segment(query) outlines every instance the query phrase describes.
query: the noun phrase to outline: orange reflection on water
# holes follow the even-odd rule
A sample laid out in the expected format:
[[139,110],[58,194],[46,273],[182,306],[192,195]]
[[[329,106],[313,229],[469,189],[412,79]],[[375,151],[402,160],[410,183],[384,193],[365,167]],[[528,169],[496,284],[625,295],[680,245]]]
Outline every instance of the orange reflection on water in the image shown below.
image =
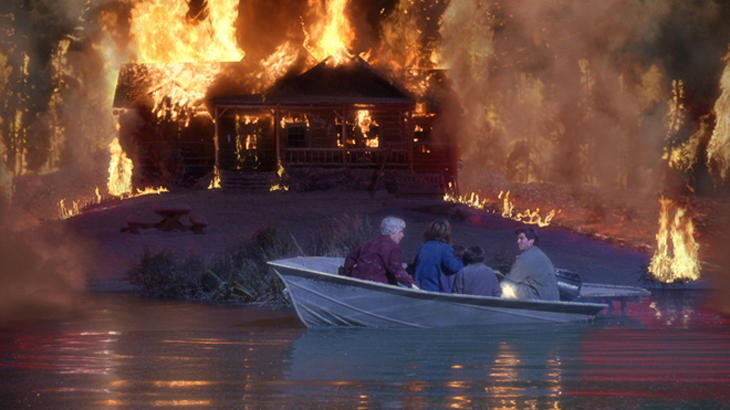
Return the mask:
[[125,402],[118,400],[111,399],[107,399],[96,403],[103,406],[121,406],[125,404]]
[[466,389],[470,387],[469,383],[465,381],[448,381],[446,385],[451,388]]
[[212,383],[208,381],[198,381],[176,380],[171,381],[155,381],[154,384],[157,387],[164,387],[173,388],[188,387],[207,386]]
[[458,409],[467,408],[473,408],[472,403],[470,399],[464,396],[451,396],[450,398],[453,402],[448,405],[449,408],[454,408]]
[[173,406],[177,407],[184,406],[211,406],[211,400],[157,400],[153,402],[153,406],[158,407],[162,407]]
[[494,369],[490,374],[491,377],[513,380],[518,376],[514,368],[520,364],[520,360],[514,350],[506,342],[502,341],[498,346]]
[[560,382],[561,378],[561,363],[558,358],[547,356],[545,364],[545,373],[539,378],[548,384],[539,402],[535,399],[525,398],[527,392],[535,387],[528,384],[524,385],[526,378],[521,372],[526,372],[531,367],[530,362],[524,363],[519,354],[519,350],[512,346],[508,342],[502,341],[499,345],[492,369],[489,375],[492,379],[483,389],[488,395],[496,400],[490,407],[500,409],[550,408],[557,409],[561,408],[558,400],[561,395],[563,389]]

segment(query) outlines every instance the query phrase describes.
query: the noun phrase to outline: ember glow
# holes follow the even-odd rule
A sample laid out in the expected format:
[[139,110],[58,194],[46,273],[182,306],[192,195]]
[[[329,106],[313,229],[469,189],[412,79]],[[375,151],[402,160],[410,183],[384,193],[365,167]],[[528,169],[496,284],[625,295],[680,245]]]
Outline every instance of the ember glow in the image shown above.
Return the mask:
[[697,280],[700,276],[700,267],[698,255],[699,246],[694,237],[694,227],[690,213],[684,208],[675,204],[672,200],[662,197],[659,201],[660,205],[659,230],[656,236],[657,247],[652,257],[649,271],[657,280],[667,283],[686,280]]

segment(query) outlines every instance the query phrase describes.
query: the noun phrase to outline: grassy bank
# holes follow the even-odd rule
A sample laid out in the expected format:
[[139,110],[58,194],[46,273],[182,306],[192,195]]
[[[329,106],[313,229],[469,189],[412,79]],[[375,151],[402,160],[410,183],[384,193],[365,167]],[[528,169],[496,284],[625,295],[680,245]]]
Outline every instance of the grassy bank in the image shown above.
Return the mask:
[[138,286],[143,294],[154,297],[215,302],[264,303],[275,306],[287,306],[291,303],[283,291],[284,285],[265,262],[272,260],[300,255],[344,256],[349,250],[375,235],[377,231],[367,217],[343,215],[337,218],[331,218],[321,225],[303,246],[290,234],[279,228],[272,226],[262,227],[243,243],[205,261],[201,257],[191,256],[181,258],[168,251],[155,253],[145,250],[139,262],[129,270],[129,281]]

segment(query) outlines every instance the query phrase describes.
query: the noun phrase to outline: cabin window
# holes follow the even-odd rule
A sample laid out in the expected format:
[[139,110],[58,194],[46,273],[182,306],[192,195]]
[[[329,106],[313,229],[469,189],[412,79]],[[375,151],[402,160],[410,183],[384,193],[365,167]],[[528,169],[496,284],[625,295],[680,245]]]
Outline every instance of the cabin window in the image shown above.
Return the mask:
[[305,123],[290,123],[286,125],[287,135],[287,143],[288,147],[306,147],[306,132],[307,128]]

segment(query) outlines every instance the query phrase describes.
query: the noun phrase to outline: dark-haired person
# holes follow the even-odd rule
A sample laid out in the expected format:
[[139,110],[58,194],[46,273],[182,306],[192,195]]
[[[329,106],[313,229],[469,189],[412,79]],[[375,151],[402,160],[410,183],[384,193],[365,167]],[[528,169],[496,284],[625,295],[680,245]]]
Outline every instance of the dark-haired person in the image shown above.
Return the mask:
[[382,220],[380,227],[381,235],[366,242],[348,253],[341,274],[357,278],[392,284],[400,283],[409,287],[413,287],[413,280],[403,267],[399,244],[404,236],[405,222],[399,218],[388,216]]
[[485,253],[484,249],[478,246],[473,246],[465,249],[462,260],[465,266],[459,271],[455,275],[452,293],[479,295],[488,296],[501,296],[502,292],[501,288],[494,270],[483,263]]
[[417,285],[424,290],[444,292],[450,293],[453,285],[453,275],[464,267],[460,259],[456,258],[451,243],[451,227],[448,221],[441,218],[432,222],[425,231],[423,237],[425,242],[419,247],[414,264],[414,277]]
[[515,233],[517,237],[517,245],[520,252],[510,271],[501,283],[504,297],[523,299],[560,300],[555,270],[550,260],[537,246],[539,239],[533,228],[526,227],[517,229]]

